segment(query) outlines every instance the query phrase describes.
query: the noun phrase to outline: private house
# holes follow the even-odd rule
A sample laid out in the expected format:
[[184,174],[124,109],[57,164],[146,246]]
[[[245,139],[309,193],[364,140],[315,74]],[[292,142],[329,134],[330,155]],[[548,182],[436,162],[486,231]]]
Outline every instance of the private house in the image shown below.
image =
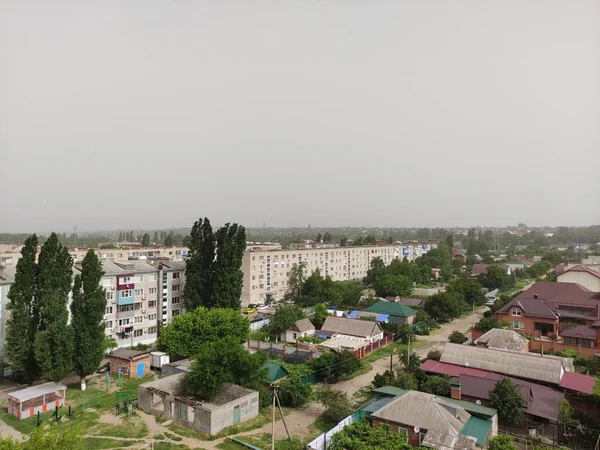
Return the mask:
[[461,405],[431,394],[417,391],[408,391],[397,396],[387,404],[370,415],[372,426],[376,427],[382,424],[388,424],[394,432],[404,432],[410,445],[416,447],[420,446],[442,450],[453,449],[459,450],[472,449],[479,447],[486,447],[488,439],[494,436],[493,420],[480,418],[470,414]]
[[[487,274],[487,270],[489,266],[488,264],[476,263],[477,264],[473,264],[471,275],[473,277],[478,277],[476,276]],[[513,272],[512,271],[511,269],[508,265],[504,264],[503,265],[499,265],[499,267],[509,275]]]
[[509,322],[514,331],[524,334],[530,334],[539,339],[530,342],[530,350],[539,350],[543,344],[549,349],[559,352],[565,348],[572,348],[587,356],[597,353],[600,331],[600,294],[589,290],[578,283],[556,282],[537,282],[531,288],[520,294],[496,313],[497,319]]
[[367,312],[388,315],[388,319],[390,323],[399,324],[410,324],[414,323],[416,316],[416,311],[403,303],[380,301],[364,309],[365,312]]
[[529,351],[529,340],[512,330],[498,329],[492,329],[482,335],[473,342],[476,346],[488,348],[494,348],[508,350],[527,352]]
[[290,326],[290,328],[282,335],[281,339],[287,342],[296,342],[300,337],[314,336],[316,331],[314,326],[309,319],[300,319]]
[[593,292],[600,292],[600,272],[589,267],[583,264],[575,264],[567,267],[561,266],[557,267],[557,281],[560,283],[576,283]]
[[137,378],[142,377],[151,373],[151,356],[149,352],[124,349],[117,349],[109,354],[108,357],[111,374],[120,374],[129,378]]
[[374,321],[328,316],[322,326],[318,336],[321,337],[327,337],[330,339],[321,344],[329,347],[337,342],[337,347],[354,348],[358,348],[368,344],[377,342],[383,339],[384,335],[383,331],[378,323]]
[[424,299],[416,298],[409,298],[389,296],[384,298],[386,301],[391,302],[401,303],[412,308],[413,307],[418,307],[423,308],[424,306],[425,301]]
[[23,419],[35,416],[38,412],[43,413],[57,409],[63,406],[67,387],[61,384],[53,382],[30,387],[16,391],[7,394],[8,406],[8,413],[15,416],[19,419]]
[[258,392],[231,384],[226,384],[221,391],[209,401],[204,401],[186,394],[186,383],[187,373],[184,372],[142,384],[138,388],[138,406],[142,411],[185,426],[201,433],[216,434],[225,428],[244,422],[258,416],[259,410]]

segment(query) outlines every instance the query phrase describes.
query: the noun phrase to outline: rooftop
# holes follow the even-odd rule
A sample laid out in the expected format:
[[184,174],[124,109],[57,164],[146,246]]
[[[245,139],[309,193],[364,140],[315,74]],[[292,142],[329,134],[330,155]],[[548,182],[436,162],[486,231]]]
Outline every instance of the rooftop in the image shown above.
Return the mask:
[[30,399],[38,397],[44,395],[67,389],[67,386],[54,382],[50,382],[34,386],[28,388],[12,392],[8,395],[13,398],[20,402]]
[[150,355],[150,353],[145,351],[139,351],[128,349],[117,349],[109,354],[109,357],[113,357],[128,360],[132,360],[137,357]]
[[561,332],[559,336],[563,337],[578,338],[583,339],[596,341],[597,337],[597,333],[596,329],[586,325],[580,325],[573,328],[571,328]]
[[416,315],[416,311],[408,306],[401,303],[392,302],[380,301],[364,309],[364,311],[390,315],[397,316],[406,317]]
[[315,329],[315,327],[309,319],[301,319],[297,321],[290,327],[290,330],[297,331],[301,333],[313,330]]
[[559,387],[583,393],[588,395],[592,393],[596,384],[596,380],[594,377],[574,372],[569,372],[564,375],[560,382]]
[[528,340],[514,331],[513,330],[495,329],[490,330],[474,341],[475,345],[482,344],[490,348],[507,349],[509,350],[522,351],[528,347]]
[[321,331],[326,332],[343,334],[351,336],[364,337],[369,337],[382,332],[382,331],[378,323],[371,321],[357,319],[341,318],[332,316],[328,316],[323,324]]

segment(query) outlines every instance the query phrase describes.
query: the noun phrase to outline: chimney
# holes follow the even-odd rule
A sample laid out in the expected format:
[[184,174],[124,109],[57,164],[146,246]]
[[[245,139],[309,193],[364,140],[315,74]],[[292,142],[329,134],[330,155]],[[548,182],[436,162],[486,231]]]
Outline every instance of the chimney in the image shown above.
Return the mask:
[[460,381],[454,381],[452,382],[451,383],[451,398],[454,399],[461,400],[461,385]]
[[538,294],[534,294],[533,298],[534,296],[534,299],[538,299],[539,298]]

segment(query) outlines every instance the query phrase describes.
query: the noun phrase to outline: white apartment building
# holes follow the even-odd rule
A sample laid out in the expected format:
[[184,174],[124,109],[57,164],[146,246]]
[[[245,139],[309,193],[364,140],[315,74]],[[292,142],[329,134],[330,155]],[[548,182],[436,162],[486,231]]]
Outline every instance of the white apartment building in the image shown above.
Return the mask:
[[360,280],[365,277],[373,259],[379,257],[383,260],[386,265],[390,263],[395,259],[404,259],[413,260],[438,245],[434,242],[426,243],[401,243],[390,245],[354,247],[304,248],[298,248],[283,250],[272,250],[250,249],[245,252],[242,263],[243,278],[242,305],[261,303],[268,301],[282,299],[289,288],[290,271],[294,264],[304,264],[304,272],[307,277],[318,268],[323,276],[330,276],[334,281],[347,280]]

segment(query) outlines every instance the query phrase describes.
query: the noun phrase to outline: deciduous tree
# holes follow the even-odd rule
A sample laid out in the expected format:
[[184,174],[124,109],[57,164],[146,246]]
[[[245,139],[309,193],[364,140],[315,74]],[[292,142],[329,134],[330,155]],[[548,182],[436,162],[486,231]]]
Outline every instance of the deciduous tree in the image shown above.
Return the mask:
[[235,223],[230,225],[228,222],[215,233],[216,240],[217,254],[213,263],[212,296],[212,303],[218,307],[224,307],[238,309],[241,305],[241,299],[243,279],[243,273],[241,269],[242,261],[246,246],[246,233],[244,227]]
[[518,426],[522,424],[524,420],[524,414],[522,408],[526,406],[526,400],[515,385],[508,378],[504,378],[497,382],[493,390],[489,391],[489,398],[491,406],[497,409],[499,417],[505,420],[512,425]]
[[101,362],[104,354],[105,328],[103,319],[106,308],[106,293],[101,284],[101,279],[103,275],[102,265],[94,251],[90,249],[83,260],[82,264],[81,275],[75,275],[71,308],[72,325],[74,336],[74,345],[73,360],[75,371],[81,378],[81,389],[86,390],[86,377],[94,373]]
[[277,339],[283,333],[294,323],[298,320],[303,319],[305,315],[302,309],[295,305],[282,305],[277,308],[272,316],[269,324],[267,330],[269,334],[273,339]]
[[388,274],[380,278],[376,279],[373,283],[373,287],[375,290],[377,295],[381,297],[392,296],[408,297],[412,295],[413,288],[413,284],[412,280],[405,276],[399,275]]
[[414,448],[407,443],[407,438],[404,432],[397,433],[393,431],[390,426],[384,423],[373,428],[366,420],[362,420],[346,426],[342,430],[332,436],[331,444],[328,448],[331,450],[361,450],[365,449],[376,450],[409,450]]

